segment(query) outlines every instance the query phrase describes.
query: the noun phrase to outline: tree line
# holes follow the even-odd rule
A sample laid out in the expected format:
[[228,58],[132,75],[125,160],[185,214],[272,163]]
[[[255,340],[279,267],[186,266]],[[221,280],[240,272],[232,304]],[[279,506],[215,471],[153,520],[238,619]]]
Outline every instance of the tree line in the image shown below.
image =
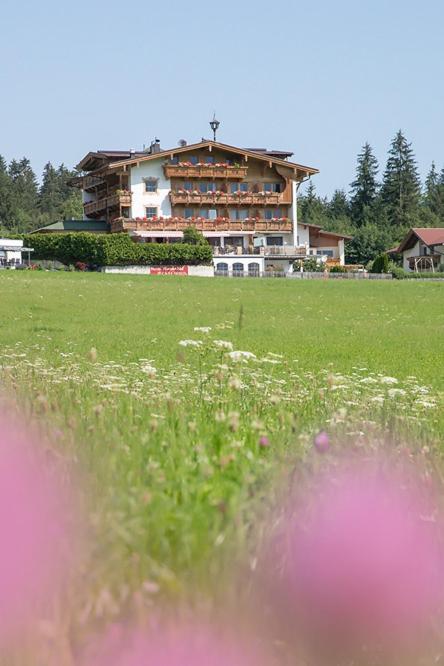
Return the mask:
[[350,235],[354,238],[346,244],[346,263],[366,263],[380,253],[398,244],[410,227],[431,227],[444,226],[444,168],[439,172],[433,162],[423,186],[419,178],[416,160],[411,144],[407,140],[402,131],[398,131],[389,148],[385,169],[380,179],[378,162],[369,143],[365,143],[357,158],[356,173],[347,193],[344,189],[336,190],[330,199],[319,197],[312,182],[308,185],[306,192],[298,199],[299,219],[307,223],[317,224],[328,230]]
[[[423,185],[420,180],[415,156],[411,145],[402,132],[398,131],[389,148],[385,169],[380,178],[378,162],[369,143],[365,143],[357,158],[356,175],[347,192],[343,189],[336,190],[330,198],[318,196],[313,182],[298,199],[299,219],[307,223],[317,224],[328,230],[350,235],[354,238],[346,246],[348,263],[366,263],[381,252],[397,244],[411,226],[431,227],[444,225],[444,168],[439,171],[433,163]],[[28,159],[12,160],[9,165],[0,155],[0,233],[25,233],[62,219],[82,219],[83,211],[80,192],[68,186],[68,180],[77,173],[68,169],[63,164],[56,168],[49,162],[45,165],[40,186]]]
[[69,218],[82,219],[83,215],[81,196],[80,192],[68,185],[68,179],[77,174],[61,164],[57,169],[49,162],[45,165],[40,186],[28,159],[13,160],[8,164],[0,154],[0,233],[25,233],[60,220]]

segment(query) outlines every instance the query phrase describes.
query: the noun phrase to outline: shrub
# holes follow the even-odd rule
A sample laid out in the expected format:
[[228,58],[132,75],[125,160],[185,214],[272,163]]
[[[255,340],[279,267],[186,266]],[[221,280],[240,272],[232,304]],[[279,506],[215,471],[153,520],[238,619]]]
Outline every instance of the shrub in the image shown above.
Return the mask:
[[190,226],[183,230],[183,243],[193,245],[197,245],[208,244],[207,240],[200,231],[198,231],[195,226]]
[[380,253],[374,260],[370,270],[371,273],[389,273],[389,261],[387,253]]
[[404,279],[409,276],[408,275],[408,274],[402,267],[394,265],[391,267],[391,271],[393,278],[398,279]]
[[345,267],[340,265],[334,265],[330,268],[330,272],[333,273],[346,273],[347,271]]
[[34,248],[33,259],[57,260],[68,266],[82,264],[86,266],[128,265],[132,264],[149,265],[159,265],[212,264],[212,252],[211,247],[207,242],[198,244],[176,243],[169,244],[147,243],[134,243],[128,234],[120,234],[100,235],[81,232],[62,234],[34,234],[22,236],[25,245]]
[[296,260],[293,265],[293,269],[296,271],[300,270],[302,265],[304,271],[311,272],[323,272],[325,267],[323,263],[317,261],[316,257],[312,257],[302,260]]

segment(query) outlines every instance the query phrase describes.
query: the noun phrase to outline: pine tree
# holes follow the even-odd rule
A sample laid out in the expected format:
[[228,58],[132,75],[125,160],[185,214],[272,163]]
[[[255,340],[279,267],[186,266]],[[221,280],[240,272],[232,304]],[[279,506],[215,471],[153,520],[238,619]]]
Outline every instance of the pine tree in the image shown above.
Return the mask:
[[60,178],[57,171],[49,161],[44,168],[42,179],[42,183],[39,194],[39,210],[43,213],[47,213],[50,219],[56,217],[60,209],[63,202],[62,198]]
[[437,171],[433,161],[425,182],[425,190],[423,200],[424,205],[436,218],[435,223],[438,224],[444,222],[444,170],[442,172],[440,177]]
[[11,204],[11,180],[8,173],[7,164],[4,158],[0,154],[0,228],[10,229],[12,225]]
[[37,213],[38,193],[36,177],[27,158],[22,158],[20,161],[12,160],[9,166],[8,172],[11,180],[11,228],[15,228],[19,231],[28,231],[34,227]]
[[327,205],[316,193],[315,185],[310,181],[305,194],[299,198],[299,202],[300,218],[303,223],[312,224],[317,224],[322,225],[327,217]]
[[370,144],[366,142],[363,147],[357,158],[356,177],[351,184],[351,212],[352,218],[356,226],[360,227],[372,221],[372,215],[378,192],[378,187],[377,176],[379,167],[378,162],[372,151]]
[[398,226],[414,226],[418,219],[420,195],[420,183],[413,151],[410,142],[409,144],[400,129],[392,142],[388,155],[387,165],[384,174],[383,184],[381,193],[382,201],[387,212],[389,223]]
[[333,194],[331,199],[328,205],[328,210],[329,214],[333,219],[344,218],[349,215],[349,203],[345,194],[344,190],[336,189]]

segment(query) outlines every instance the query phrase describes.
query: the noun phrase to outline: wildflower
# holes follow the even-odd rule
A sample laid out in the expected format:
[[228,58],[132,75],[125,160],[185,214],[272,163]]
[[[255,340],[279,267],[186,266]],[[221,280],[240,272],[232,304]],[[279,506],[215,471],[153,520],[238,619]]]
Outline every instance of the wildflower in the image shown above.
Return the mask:
[[238,377],[234,376],[232,377],[231,377],[228,383],[229,387],[234,390],[240,390],[242,387],[242,383],[240,379]]
[[232,351],[228,353],[228,355],[232,361],[238,362],[251,360],[256,359],[256,355],[250,352],[246,351],[242,351],[238,350],[240,351]]
[[388,396],[392,398],[394,397],[406,395],[406,391],[404,389],[396,388],[392,388],[388,390]]
[[239,413],[237,412],[230,412],[228,416],[229,426],[229,427],[232,432],[236,432],[239,428]]
[[196,332],[200,332],[206,334],[207,334],[213,329],[210,327],[194,327],[194,331]]
[[89,352],[88,357],[89,355],[89,360],[93,363],[95,363],[97,360],[97,351],[95,347],[92,347]]
[[213,340],[213,345],[218,349],[229,351],[233,351],[233,345],[230,341],[222,340]]
[[398,382],[398,380],[396,378],[388,376],[382,376],[384,377],[380,377],[380,382],[384,384],[397,384]]
[[192,347],[196,348],[202,346],[202,341],[198,340],[184,339],[186,340],[181,340],[179,341],[179,345],[183,347]]
[[329,450],[330,444],[330,438],[327,432],[322,430],[315,436],[314,441],[314,446],[316,450],[320,453],[324,453]]
[[146,363],[141,366],[141,371],[145,374],[150,378],[154,378],[157,374],[157,370],[154,366],[149,363]]
[[266,436],[261,436],[258,443],[260,447],[261,447],[265,448],[270,446],[270,441],[268,437]]
[[425,485],[413,469],[407,474],[393,473],[385,466],[382,473],[380,461],[373,463],[362,461],[343,470],[335,470],[331,477],[321,474],[311,496],[303,495],[304,507],[299,506],[285,526],[285,543],[281,561],[285,562],[282,580],[287,597],[303,615],[308,625],[308,634],[323,637],[323,642],[333,640],[336,647],[340,646],[347,650],[359,649],[364,644],[370,649],[386,646],[392,649],[399,645],[405,645],[414,630],[420,633],[439,609],[443,598],[442,548],[440,540],[441,526],[439,521],[424,520],[425,516],[436,515],[436,509],[432,494],[425,491]]

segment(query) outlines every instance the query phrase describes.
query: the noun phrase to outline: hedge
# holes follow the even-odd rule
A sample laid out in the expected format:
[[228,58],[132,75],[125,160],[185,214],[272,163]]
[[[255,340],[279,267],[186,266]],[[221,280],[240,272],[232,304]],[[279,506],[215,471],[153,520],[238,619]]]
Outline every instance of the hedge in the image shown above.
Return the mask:
[[35,234],[15,236],[24,240],[24,246],[34,248],[33,259],[57,260],[66,265],[83,262],[89,265],[101,266],[120,265],[183,265],[212,264],[212,252],[210,244],[194,245],[182,243],[134,243],[127,234],[98,235],[84,232],[76,233],[61,233]]

